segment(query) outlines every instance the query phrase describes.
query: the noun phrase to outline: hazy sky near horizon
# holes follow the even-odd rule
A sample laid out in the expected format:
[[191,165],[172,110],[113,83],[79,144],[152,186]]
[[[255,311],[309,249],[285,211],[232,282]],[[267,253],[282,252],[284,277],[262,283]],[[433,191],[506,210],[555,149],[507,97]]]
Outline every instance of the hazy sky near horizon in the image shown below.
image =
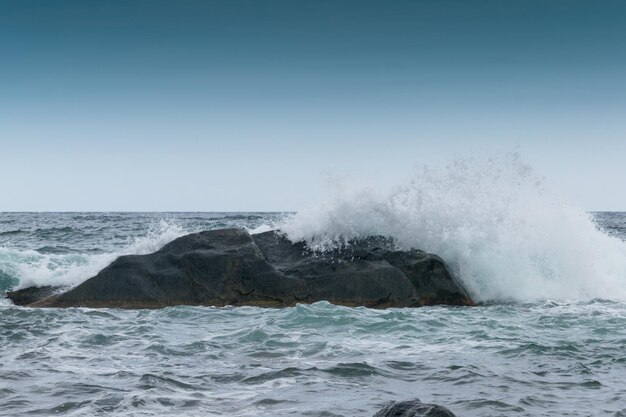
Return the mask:
[[164,210],[230,211],[297,210],[320,199],[329,178],[346,178],[387,186],[402,182],[418,166],[447,164],[453,157],[515,151],[556,189],[586,210],[626,210],[626,1],[541,0],[323,1],[79,0],[0,0],[0,211]]

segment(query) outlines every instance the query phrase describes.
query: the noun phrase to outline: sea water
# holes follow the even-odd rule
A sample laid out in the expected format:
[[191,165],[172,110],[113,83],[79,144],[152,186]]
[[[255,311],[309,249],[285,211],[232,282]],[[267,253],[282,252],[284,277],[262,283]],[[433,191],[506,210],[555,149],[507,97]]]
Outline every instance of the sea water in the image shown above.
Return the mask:
[[0,291],[35,285],[75,285],[92,276],[120,255],[150,253],[177,237],[195,231],[228,227],[243,227],[253,233],[279,227],[294,240],[306,240],[312,249],[322,251],[345,244],[350,238],[380,233],[394,238],[401,247],[415,247],[440,254],[480,305],[476,307],[433,307],[379,310],[341,307],[324,302],[281,309],[249,308],[174,307],[156,310],[84,309],[33,309],[13,306],[5,300],[0,306],[0,415],[143,416],[371,416],[389,401],[415,399],[444,405],[460,416],[626,416],[626,213],[587,213],[568,204],[547,189],[543,182],[515,158],[474,164],[462,160],[439,172],[425,172],[391,190],[342,190],[317,205],[296,213],[0,213]]

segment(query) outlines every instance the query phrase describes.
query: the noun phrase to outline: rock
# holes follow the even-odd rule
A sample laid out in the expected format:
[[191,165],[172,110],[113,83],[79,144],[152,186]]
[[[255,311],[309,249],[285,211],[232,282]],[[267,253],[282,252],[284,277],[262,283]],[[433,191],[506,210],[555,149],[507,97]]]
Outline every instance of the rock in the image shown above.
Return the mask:
[[65,287],[59,286],[44,286],[40,287],[30,287],[14,291],[7,291],[5,296],[11,300],[16,305],[21,306],[28,305],[46,298],[58,293],[62,292]]
[[455,414],[443,406],[422,403],[420,400],[416,399],[417,400],[398,402],[392,402],[373,416],[374,417],[455,417]]
[[389,247],[389,241],[381,238],[372,238],[355,242],[346,249],[320,255],[309,251],[303,242],[293,243],[276,231],[253,235],[241,229],[222,229],[191,234],[174,240],[155,253],[120,257],[94,277],[67,292],[33,303],[32,306],[62,307],[76,306],[130,308],[156,308],[175,305],[239,306],[244,305],[274,307],[292,306],[298,303],[311,303],[323,300],[344,306],[391,307],[412,307],[437,304],[472,305],[471,300],[464,289],[453,280],[440,257],[415,250],[400,252]]

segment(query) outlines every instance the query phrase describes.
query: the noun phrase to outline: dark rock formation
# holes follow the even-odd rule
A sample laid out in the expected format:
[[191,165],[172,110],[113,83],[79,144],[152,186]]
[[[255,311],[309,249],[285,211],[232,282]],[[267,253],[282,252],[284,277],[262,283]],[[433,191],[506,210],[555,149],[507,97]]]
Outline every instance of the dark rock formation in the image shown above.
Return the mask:
[[64,287],[58,286],[44,286],[40,287],[30,287],[14,291],[8,291],[5,298],[9,298],[16,305],[22,306],[31,304],[49,297],[57,293],[62,292]]
[[174,240],[155,253],[120,257],[94,277],[67,292],[36,302],[31,306],[64,307],[76,306],[132,308],[156,308],[175,305],[204,305],[211,306],[244,305],[280,307],[325,300],[335,304],[350,306],[367,306],[376,308],[418,306],[438,304],[471,305],[472,301],[462,287],[454,281],[440,257],[415,250],[402,252],[391,249],[388,240],[376,237],[355,242],[346,249],[322,255],[310,252],[302,242],[293,244],[279,233],[273,231],[251,236],[243,229],[222,229],[191,234]]
[[393,402],[391,403],[374,415],[373,417],[456,417],[451,411],[444,407],[438,405],[422,403],[420,400],[411,400],[413,401]]

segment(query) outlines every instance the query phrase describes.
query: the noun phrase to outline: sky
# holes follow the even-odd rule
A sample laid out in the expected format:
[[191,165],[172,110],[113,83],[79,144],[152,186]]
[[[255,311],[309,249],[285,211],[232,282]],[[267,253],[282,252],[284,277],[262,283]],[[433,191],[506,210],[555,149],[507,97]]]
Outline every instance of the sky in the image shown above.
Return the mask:
[[414,1],[134,0],[0,0],[0,211],[294,211],[315,203],[338,177],[389,188],[401,182],[420,166],[444,165],[456,157],[515,151],[557,190],[585,210],[626,210],[626,2],[619,0],[450,0]]

